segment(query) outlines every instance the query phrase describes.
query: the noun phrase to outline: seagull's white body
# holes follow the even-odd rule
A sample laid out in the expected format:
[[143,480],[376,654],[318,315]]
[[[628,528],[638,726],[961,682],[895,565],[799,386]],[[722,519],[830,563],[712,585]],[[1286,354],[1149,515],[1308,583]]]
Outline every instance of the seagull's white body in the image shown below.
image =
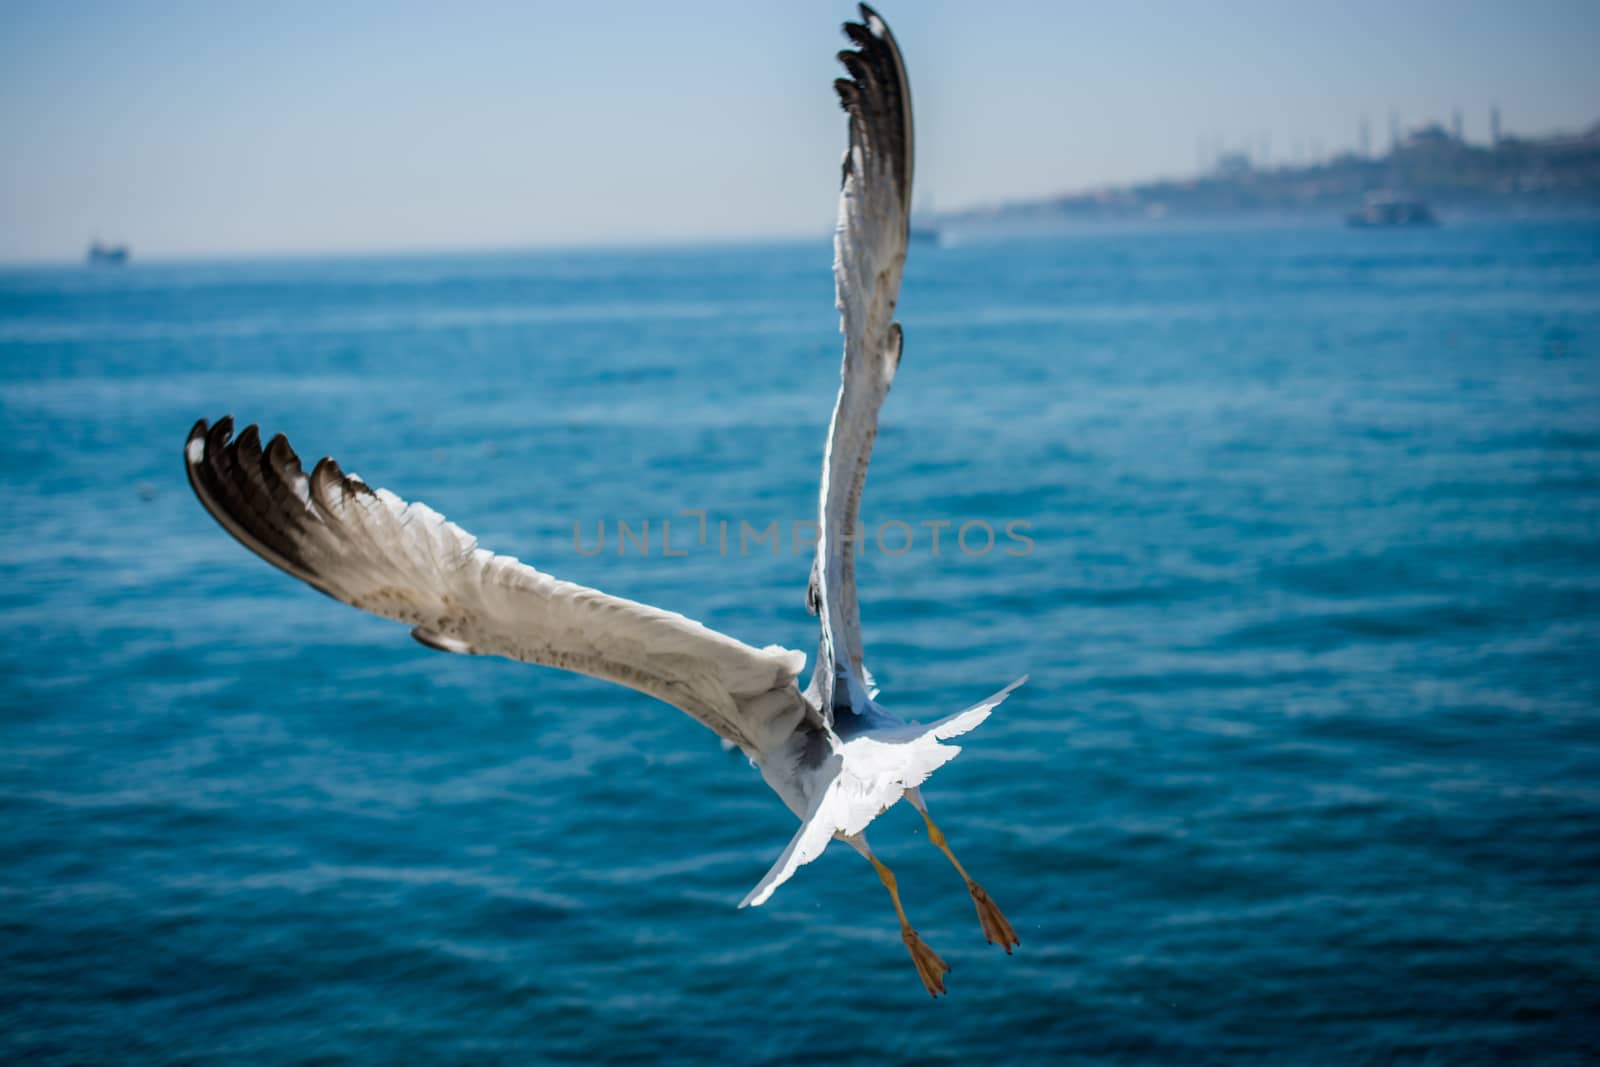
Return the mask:
[[679,615],[554,578],[526,564],[479,548],[474,537],[425,506],[370,487],[325,457],[308,476],[282,434],[263,447],[254,425],[232,438],[232,419],[194,426],[184,452],[189,479],[202,504],[234,537],[268,561],[337,600],[411,626],[418,641],[445,652],[494,655],[588,674],[635,688],[677,706],[742,750],[803,824],[775,864],[743,902],[757,905],[837,836],[866,851],[861,831],[887,808],[915,789],[960,750],[943,742],[981,723],[1020,681],[966,710],[924,725],[909,724],[881,707],[864,663],[852,560],[859,505],[881,405],[899,364],[903,337],[894,313],[907,246],[913,143],[909,89],[898,48],[882,19],[863,6],[863,24],[845,26],[859,50],[839,53],[851,77],[835,83],[850,120],[850,143],[844,162],[834,270],[845,345],[840,389],[829,432],[821,479],[819,541],[806,601],[821,623],[817,663],[807,689],[798,688],[805,654],[774,646],[756,648]]

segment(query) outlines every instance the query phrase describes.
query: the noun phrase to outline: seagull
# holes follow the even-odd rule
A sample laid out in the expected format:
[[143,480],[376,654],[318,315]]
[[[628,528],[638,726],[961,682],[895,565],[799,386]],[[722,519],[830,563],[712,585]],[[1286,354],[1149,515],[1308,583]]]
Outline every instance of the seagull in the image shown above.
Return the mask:
[[903,57],[884,19],[863,3],[859,21],[842,27],[853,46],[837,55],[848,76],[833,82],[850,127],[835,237],[836,298],[844,341],[841,382],[827,437],[819,493],[819,536],[805,600],[821,627],[816,663],[806,689],[798,687],[806,654],[776,646],[757,648],[675,613],[560,580],[518,560],[480,548],[475,538],[428,507],[367,484],[326,456],[308,474],[282,433],[264,444],[255,424],[234,436],[232,417],[196,422],[185,444],[186,476],[201,504],[229,534],[266,561],[336,600],[412,627],[413,638],[429,648],[454,654],[490,655],[587,674],[635,689],[681,709],[743,752],[802,825],[739,907],[757,906],[838,838],[870,862],[890,896],[907,950],[929,995],[941,995],[948,966],[919,936],[906,916],[894,874],[869,848],[864,830],[903,797],[923,815],[929,836],[965,882],[986,940],[1010,953],[1020,940],[1000,909],[962,866],[930,814],[919,787],[961,750],[945,742],[978,726],[1027,676],[962,711],[925,723],[909,723],[879,703],[877,686],[864,663],[854,568],[859,506],[881,409],[901,359],[904,334],[894,315],[907,248],[914,148],[911,100]]

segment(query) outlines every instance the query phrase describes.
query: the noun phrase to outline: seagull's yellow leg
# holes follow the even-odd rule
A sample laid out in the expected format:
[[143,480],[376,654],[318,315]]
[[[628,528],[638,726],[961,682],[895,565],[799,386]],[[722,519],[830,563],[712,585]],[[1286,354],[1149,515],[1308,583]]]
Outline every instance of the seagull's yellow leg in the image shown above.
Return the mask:
[[896,878],[888,867],[876,858],[867,847],[864,838],[846,838],[872,865],[889,893],[900,923],[902,937],[919,975],[930,995],[935,997],[945,992],[943,975],[951,969],[934,951],[923,942],[910,924],[899,897]]
[[985,938],[989,943],[1001,945],[1009,955],[1020,942],[1013,928],[998,907],[988,896],[986,892],[965,870],[948,845],[943,833],[932,819],[918,790],[909,790],[906,795],[922,815],[927,826],[930,841],[943,852],[964,880],[975,905]]

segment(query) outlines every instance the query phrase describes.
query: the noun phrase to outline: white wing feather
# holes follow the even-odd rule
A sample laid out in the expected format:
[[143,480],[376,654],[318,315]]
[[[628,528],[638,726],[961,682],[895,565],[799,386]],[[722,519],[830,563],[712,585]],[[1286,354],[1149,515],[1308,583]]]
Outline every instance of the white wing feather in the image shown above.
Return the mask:
[[679,615],[551,577],[515,559],[483,550],[472,536],[425,505],[407,502],[385,489],[375,490],[324,458],[308,478],[282,434],[263,449],[254,425],[230,442],[231,419],[209,428],[202,419],[187,439],[186,462],[191,484],[203,505],[234,537],[273,564],[346,604],[413,626],[418,641],[443,651],[492,655],[579,672],[632,687],[676,706],[754,756],[789,733],[806,712],[795,685],[805,655],[777,647],[757,649]]

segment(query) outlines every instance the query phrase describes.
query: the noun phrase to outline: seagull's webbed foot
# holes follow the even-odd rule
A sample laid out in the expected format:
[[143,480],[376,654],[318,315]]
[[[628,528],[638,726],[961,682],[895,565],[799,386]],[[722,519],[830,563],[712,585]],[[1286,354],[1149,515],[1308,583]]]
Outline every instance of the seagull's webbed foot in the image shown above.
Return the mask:
[[919,975],[931,997],[936,997],[946,992],[942,976],[950,971],[950,967],[928,946],[922,941],[916,931],[909,926],[903,926],[902,937]]
[[922,815],[927,826],[930,841],[942,851],[963,879],[973,900],[985,939],[991,944],[997,944],[1004,948],[1008,956],[1021,943],[1014,929],[999,908],[977,882],[969,876],[950,848],[942,832],[930,815],[919,791],[910,790],[905,794]]
[[920,937],[910,924],[899,897],[897,882],[892,872],[872,854],[862,835],[844,838],[871,863],[890,896],[900,925],[903,940],[921,979],[930,996],[936,997],[946,992],[943,977],[951,969]]
[[1013,948],[1020,945],[1020,941],[1014,929],[999,908],[989,897],[981,885],[969,879],[967,885],[975,906],[985,939],[991,944],[1000,944],[1009,956]]

